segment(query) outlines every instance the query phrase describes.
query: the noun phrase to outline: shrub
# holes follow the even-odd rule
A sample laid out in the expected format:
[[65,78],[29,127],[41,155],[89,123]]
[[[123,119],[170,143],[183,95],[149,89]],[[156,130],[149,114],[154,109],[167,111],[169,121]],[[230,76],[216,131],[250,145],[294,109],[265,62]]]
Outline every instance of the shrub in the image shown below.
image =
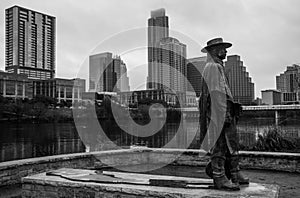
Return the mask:
[[292,151],[296,149],[296,141],[288,137],[284,137],[283,132],[278,129],[279,128],[273,127],[275,128],[271,128],[263,133],[264,134],[259,134],[256,143],[252,149],[250,150],[261,151],[269,151],[273,152],[280,151]]

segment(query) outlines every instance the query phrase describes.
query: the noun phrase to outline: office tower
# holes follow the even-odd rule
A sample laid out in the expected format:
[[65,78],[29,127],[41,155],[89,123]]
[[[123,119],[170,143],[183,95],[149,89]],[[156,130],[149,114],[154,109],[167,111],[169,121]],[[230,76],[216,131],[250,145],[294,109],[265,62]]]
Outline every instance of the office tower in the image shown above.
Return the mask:
[[49,79],[55,77],[55,25],[56,18],[42,13],[17,6],[14,6],[5,10],[6,22],[6,35],[6,44],[5,53],[6,57],[5,66],[6,71],[10,73],[22,74],[26,74],[29,79]]
[[127,70],[126,65],[121,58],[122,57],[115,55],[112,61],[112,71],[113,75],[111,79],[112,79],[112,86],[115,86],[114,90],[118,92],[121,91],[128,91],[130,90],[129,83],[129,79],[127,75]]
[[[106,81],[107,77],[106,79],[105,69],[107,67],[112,63],[112,53],[106,52],[104,53],[103,53],[92,55],[89,58],[89,91],[99,92],[108,91],[106,88],[106,84],[108,84]],[[107,71],[111,70],[112,69],[108,69]]]
[[151,18],[148,19],[148,70],[147,85],[147,89],[153,89],[157,88],[157,86],[153,84],[154,80],[153,78],[157,75],[157,71],[154,71],[155,66],[156,68],[156,63],[158,59],[159,55],[158,45],[161,39],[169,36],[169,31],[168,18],[165,14],[165,9],[162,8],[157,10],[151,11]]
[[276,76],[276,89],[282,92],[282,102],[285,104],[291,104],[300,101],[300,68],[299,64],[294,64],[291,66],[287,66],[286,71],[285,71],[278,76]]
[[120,67],[120,74],[121,72],[120,81],[120,91],[130,91],[129,80],[127,73],[127,70],[126,65],[122,60]]
[[89,56],[89,92],[117,92],[121,91],[122,87],[129,89],[129,80],[127,74],[126,64],[121,60],[120,56],[113,56],[113,54],[109,52],[97,54]]
[[250,76],[249,78],[249,74],[246,70],[246,68],[243,64],[243,61],[240,60],[240,56],[237,55],[227,56],[227,60],[225,63],[225,72],[228,78],[229,83],[232,94],[233,94],[234,100],[240,103],[245,105],[250,104],[253,102],[254,98],[254,82],[253,84]]
[[286,71],[285,71],[278,76],[276,76],[276,89],[282,92],[299,92],[300,90],[300,66],[296,64],[291,65],[293,66],[287,66]]
[[188,79],[189,83],[187,83],[187,91],[192,91],[196,92],[196,96],[198,97],[200,96],[201,88],[201,81],[202,73],[204,69],[206,62],[206,56],[202,57],[199,57],[191,58],[187,60],[187,81]]
[[147,89],[161,89],[170,88],[174,91],[183,93],[186,92],[186,79],[185,77],[187,72],[186,69],[186,45],[182,43],[176,38],[169,37],[169,31],[168,18],[165,14],[165,9],[160,9],[151,12],[151,17],[148,21],[148,70],[147,85]]

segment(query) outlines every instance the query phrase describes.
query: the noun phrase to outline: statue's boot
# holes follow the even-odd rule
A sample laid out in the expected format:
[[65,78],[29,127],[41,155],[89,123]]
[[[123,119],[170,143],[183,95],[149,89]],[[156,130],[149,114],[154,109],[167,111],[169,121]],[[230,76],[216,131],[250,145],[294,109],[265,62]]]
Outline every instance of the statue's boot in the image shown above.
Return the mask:
[[215,188],[222,190],[226,190],[233,191],[240,190],[239,185],[235,183],[235,184],[228,180],[225,174],[225,167],[224,169],[225,162],[225,158],[219,157],[213,157],[211,161],[212,168],[213,172],[213,179]]
[[248,177],[244,176],[241,172],[239,166],[239,160],[238,155],[234,155],[229,158],[230,164],[230,171],[232,184],[233,183],[242,185],[249,184],[250,181]]
[[[225,162],[225,173],[226,177],[230,180],[231,179],[230,164],[229,160],[226,159]],[[211,162],[210,162],[206,165],[206,169],[205,170],[207,175],[211,178],[213,178],[213,172]]]

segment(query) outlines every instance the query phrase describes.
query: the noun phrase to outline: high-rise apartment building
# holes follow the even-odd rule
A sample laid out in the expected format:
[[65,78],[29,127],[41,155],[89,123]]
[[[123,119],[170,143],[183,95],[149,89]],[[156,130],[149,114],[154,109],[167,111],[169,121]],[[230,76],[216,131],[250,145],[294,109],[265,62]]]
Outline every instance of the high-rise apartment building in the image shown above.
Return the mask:
[[89,92],[110,92],[129,91],[129,80],[127,74],[126,64],[121,60],[120,56],[113,57],[113,54],[109,52],[97,54],[89,56]]
[[29,79],[50,79],[55,77],[55,27],[56,21],[55,17],[47,15],[42,13],[17,6],[14,6],[5,10],[5,27],[6,37],[5,44],[6,42],[5,55],[5,68],[8,73],[26,74]]
[[165,9],[159,9],[157,10],[151,11],[151,17],[148,21],[148,70],[147,85],[147,89],[160,89],[169,88],[176,92],[186,93],[186,45],[182,43],[176,38],[169,37],[169,29],[168,18],[165,14]]
[[202,57],[199,57],[191,58],[187,60],[187,79],[189,83],[187,83],[187,91],[195,92],[197,97],[201,96],[200,95],[201,89],[201,83],[202,73],[204,69],[206,62],[206,56]]
[[254,83],[253,83],[251,78],[246,70],[246,68],[243,64],[243,61],[240,60],[240,56],[236,55],[232,55],[227,57],[227,61],[225,61],[225,72],[228,78],[229,83],[231,91],[233,95],[234,100],[240,103],[245,105],[250,104],[253,102],[254,98]]

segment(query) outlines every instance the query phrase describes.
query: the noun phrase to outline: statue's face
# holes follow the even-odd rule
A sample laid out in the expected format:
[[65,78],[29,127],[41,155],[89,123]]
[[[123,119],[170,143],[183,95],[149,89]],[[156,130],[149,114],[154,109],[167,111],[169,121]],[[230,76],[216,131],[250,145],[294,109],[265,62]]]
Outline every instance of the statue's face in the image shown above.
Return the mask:
[[217,57],[222,60],[224,60],[226,57],[227,52],[226,48],[219,48],[217,53]]
[[227,52],[226,48],[222,47],[216,47],[212,49],[209,51],[209,52],[212,57],[216,57],[220,59],[220,60],[224,60],[226,58]]

